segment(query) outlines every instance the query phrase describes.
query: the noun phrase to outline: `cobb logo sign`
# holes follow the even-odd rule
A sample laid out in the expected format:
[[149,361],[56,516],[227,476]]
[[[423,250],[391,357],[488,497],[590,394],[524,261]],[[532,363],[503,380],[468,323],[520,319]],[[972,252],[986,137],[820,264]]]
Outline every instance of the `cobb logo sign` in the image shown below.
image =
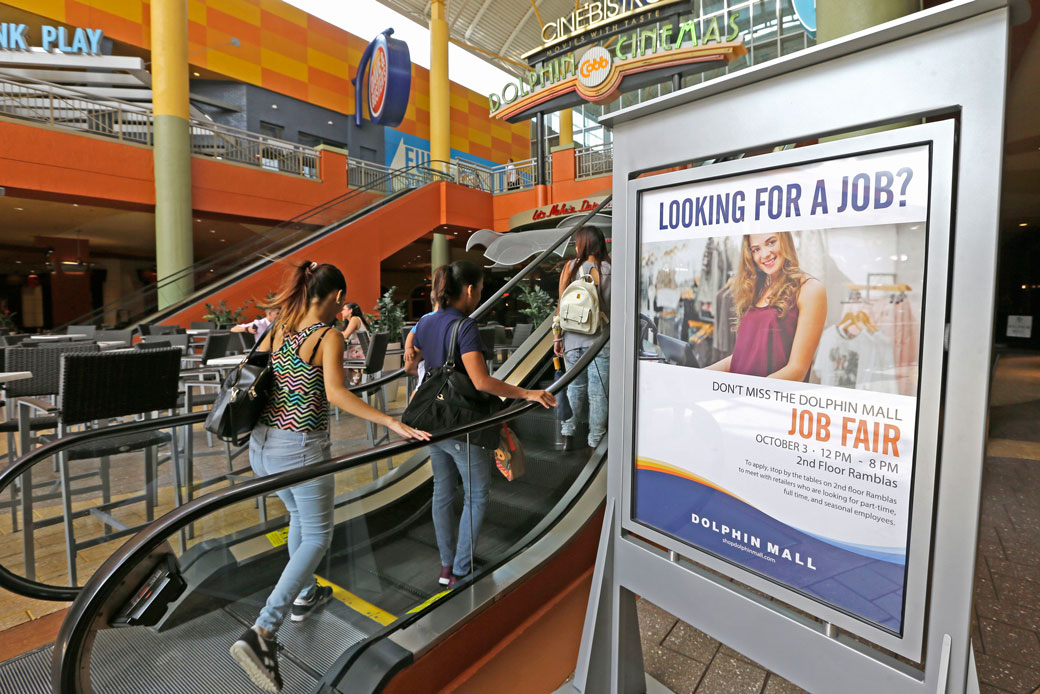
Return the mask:
[[588,50],[579,61],[578,68],[578,81],[583,87],[594,88],[606,81],[610,75],[613,65],[613,60],[609,51],[602,47],[597,46]]
[[363,86],[367,78],[368,90],[367,103],[370,120],[375,124],[395,127],[402,121],[406,111],[410,94],[411,72],[410,56],[406,42],[392,38],[393,29],[387,29],[370,42],[362,55],[355,75],[351,80],[354,87],[356,110],[354,117],[356,126],[361,128],[363,111],[366,102],[363,98]]
[[378,44],[373,52],[368,73],[368,92],[369,108],[373,118],[377,119],[381,116],[385,101],[388,76],[388,64],[386,50],[384,45]]

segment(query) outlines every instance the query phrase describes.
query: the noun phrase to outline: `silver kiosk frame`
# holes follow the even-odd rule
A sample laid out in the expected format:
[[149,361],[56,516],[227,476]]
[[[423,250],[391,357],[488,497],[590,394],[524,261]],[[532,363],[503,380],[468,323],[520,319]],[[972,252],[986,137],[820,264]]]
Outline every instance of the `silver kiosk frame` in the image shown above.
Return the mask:
[[[1008,30],[1012,11],[1008,0],[962,0],[904,18],[618,112],[601,120],[614,128],[614,274],[611,347],[609,465],[606,510],[573,689],[586,694],[646,691],[634,596],[640,595],[812,693],[959,694],[979,691],[970,641],[970,620],[988,395],[991,334],[977,327],[992,324],[996,268]],[[643,190],[868,151],[925,143],[932,147],[927,265],[928,312],[922,323],[921,389],[903,630],[899,635],[877,628],[634,521],[631,517],[637,347],[634,326],[638,285],[638,200]],[[938,116],[947,119],[808,147],[639,178],[642,173],[791,143]],[[922,665],[908,665],[890,652]]]

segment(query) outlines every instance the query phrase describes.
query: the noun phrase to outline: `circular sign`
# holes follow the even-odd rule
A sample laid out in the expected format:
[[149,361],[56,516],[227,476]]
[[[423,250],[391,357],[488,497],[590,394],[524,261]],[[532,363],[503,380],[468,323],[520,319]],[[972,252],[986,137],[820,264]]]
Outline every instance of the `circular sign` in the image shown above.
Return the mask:
[[376,44],[370,62],[368,76],[368,98],[371,117],[375,119],[379,118],[382,113],[386,99],[388,80],[388,60],[385,42],[381,41]]
[[612,67],[612,57],[610,52],[601,46],[596,46],[585,52],[578,62],[578,81],[583,87],[594,88],[604,83],[610,75]]

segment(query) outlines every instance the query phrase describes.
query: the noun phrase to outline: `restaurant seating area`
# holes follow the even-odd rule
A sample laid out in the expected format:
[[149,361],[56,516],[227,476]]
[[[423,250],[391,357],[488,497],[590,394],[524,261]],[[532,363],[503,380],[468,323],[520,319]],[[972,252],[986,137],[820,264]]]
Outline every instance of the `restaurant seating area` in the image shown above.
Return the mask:
[[[81,585],[119,544],[150,521],[204,493],[252,478],[246,445],[237,447],[217,439],[197,424],[94,439],[34,466],[0,498],[0,562],[22,576],[54,584]],[[130,422],[209,409],[227,372],[236,366],[255,338],[248,333],[232,333],[208,324],[188,327],[152,325],[131,331],[109,331],[87,326],[69,326],[65,334],[0,334],[0,470],[18,457],[58,438]],[[236,528],[246,528],[285,513],[280,501],[273,496],[226,510],[220,519],[192,526],[178,538],[185,548]],[[334,456],[388,440],[389,432],[338,414],[331,421]],[[388,348],[388,334],[377,333],[364,343],[365,359],[344,362],[346,367],[360,370],[365,381],[382,376],[385,364],[397,368],[402,350]],[[0,597],[0,630],[64,608],[63,602],[41,602],[9,594]],[[400,461],[392,460],[337,476],[337,493],[344,494],[383,474]],[[392,411],[403,411],[408,383],[402,377],[371,396],[372,405]]]

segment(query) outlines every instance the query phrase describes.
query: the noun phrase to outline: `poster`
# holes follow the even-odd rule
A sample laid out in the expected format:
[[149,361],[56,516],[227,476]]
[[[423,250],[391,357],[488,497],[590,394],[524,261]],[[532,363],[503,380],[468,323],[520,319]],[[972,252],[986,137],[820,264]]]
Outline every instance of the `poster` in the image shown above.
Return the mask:
[[929,147],[921,145],[643,191],[639,206],[640,279],[638,305],[644,321],[637,375],[633,519],[893,633],[901,633],[914,467],[921,323],[924,297],[929,178]]
[[1032,316],[1022,315],[1009,315],[1007,323],[1006,333],[1007,337],[1030,338],[1032,333]]

